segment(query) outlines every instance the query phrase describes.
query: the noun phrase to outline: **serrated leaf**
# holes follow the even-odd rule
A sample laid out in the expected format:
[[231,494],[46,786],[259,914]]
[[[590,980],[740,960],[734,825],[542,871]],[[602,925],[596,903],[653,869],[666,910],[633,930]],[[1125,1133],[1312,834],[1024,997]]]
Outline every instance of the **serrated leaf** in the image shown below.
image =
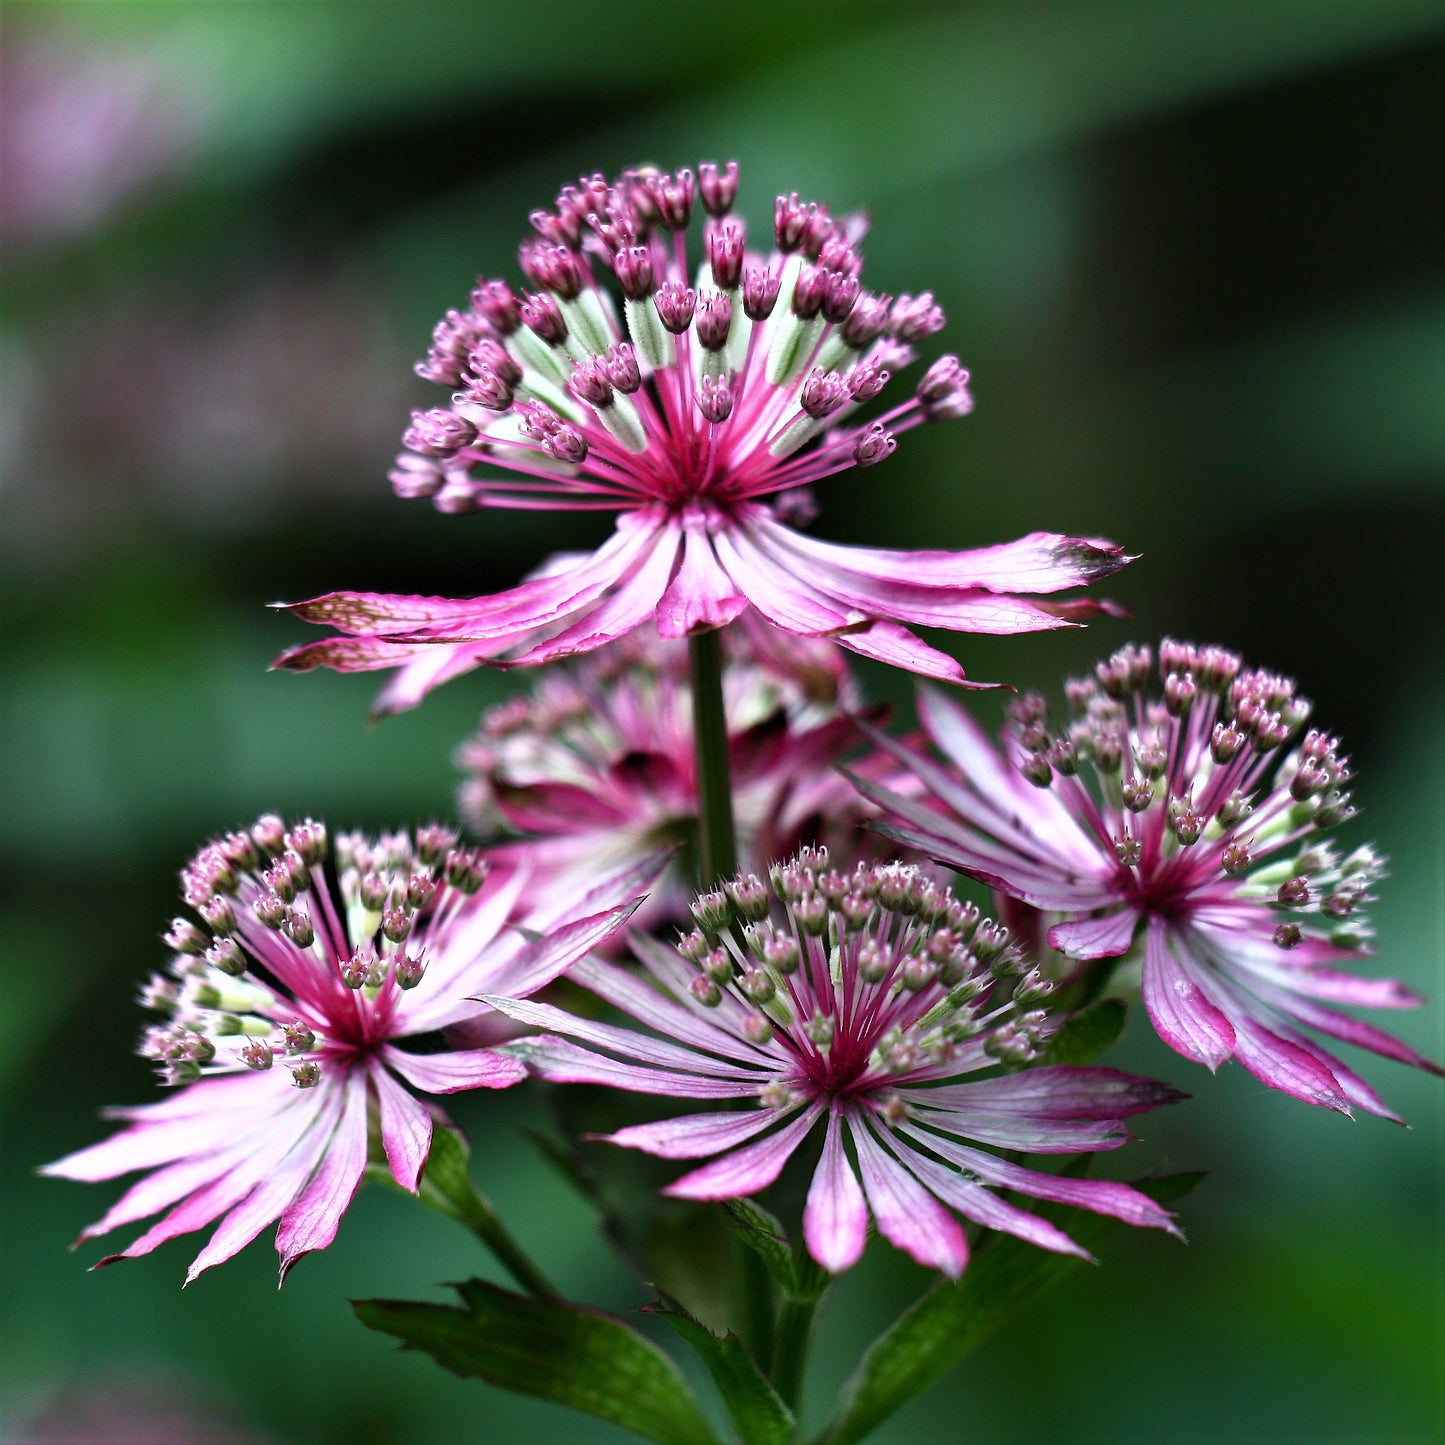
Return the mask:
[[[1038,1295],[1081,1262],[1076,1257],[1052,1253],[1014,1237],[998,1235],[979,1250],[960,1282],[938,1282],[873,1342],[840,1393],[833,1417],[814,1445],[853,1445],[920,1391],[954,1367]],[[1204,1176],[1198,1172],[1137,1180],[1133,1186],[1161,1203],[1184,1196]],[[1069,1232],[1081,1246],[1092,1247],[1116,1226],[1102,1216],[1075,1214]],[[1065,1214],[1059,1207],[1043,1205],[1033,1212],[1056,1220]]]
[[795,1264],[795,1252],[784,1227],[769,1211],[748,1197],[724,1201],[725,1212],[739,1240],[761,1258],[769,1273],[789,1297],[800,1297],[801,1284]]
[[794,1416],[738,1337],[730,1331],[719,1337],[669,1296],[661,1295],[657,1303],[647,1307],[647,1312],[663,1317],[696,1351],[711,1375],[730,1412],[743,1445],[784,1445],[792,1439],[796,1424]]
[[1128,1009],[1124,1001],[1106,997],[1091,1004],[1068,1018],[1050,1040],[1042,1062],[1046,1064],[1082,1065],[1092,1063],[1120,1037],[1127,1023]]
[[553,1299],[528,1298],[476,1278],[454,1287],[462,1299],[461,1307],[413,1301],[353,1300],[354,1311],[365,1326],[398,1337],[406,1349],[420,1350],[461,1377],[478,1378],[495,1387],[556,1402],[617,1424],[661,1445],[718,1445],[688,1387],[671,1359],[624,1321],[601,1311]]

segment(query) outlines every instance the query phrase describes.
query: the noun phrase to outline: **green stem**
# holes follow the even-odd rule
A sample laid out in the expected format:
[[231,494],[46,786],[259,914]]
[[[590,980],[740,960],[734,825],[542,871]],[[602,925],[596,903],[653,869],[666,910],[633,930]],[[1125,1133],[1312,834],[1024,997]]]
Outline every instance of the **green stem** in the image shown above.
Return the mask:
[[778,1322],[769,1374],[772,1383],[789,1408],[796,1410],[800,1393],[807,1352],[810,1341],[812,1320],[817,1303],[816,1299],[785,1298]]
[[506,1228],[489,1199],[479,1192],[463,1171],[459,1181],[448,1177],[444,1182],[429,1171],[422,1178],[418,1193],[420,1200],[461,1223],[475,1234],[522,1289],[539,1298],[561,1298],[560,1293]]
[[700,883],[708,889],[737,871],[736,845],[732,801],[727,727],[724,704],[720,631],[714,630],[694,635],[688,640],[693,704],[694,739],[700,806]]

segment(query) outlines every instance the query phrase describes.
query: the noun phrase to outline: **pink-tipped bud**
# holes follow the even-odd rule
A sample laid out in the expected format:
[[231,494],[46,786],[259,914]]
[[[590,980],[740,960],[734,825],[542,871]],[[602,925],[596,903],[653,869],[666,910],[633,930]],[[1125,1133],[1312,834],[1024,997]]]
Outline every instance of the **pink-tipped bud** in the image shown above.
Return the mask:
[[568,389],[581,400],[596,408],[610,407],[614,402],[614,389],[605,363],[595,357],[576,364],[572,375],[568,381]]
[[727,343],[732,317],[732,302],[727,294],[715,293],[703,297],[698,304],[696,314],[696,333],[700,344],[705,350],[717,352]]
[[521,320],[538,338],[550,346],[557,346],[567,337],[568,328],[555,298],[546,292],[524,292],[520,310]]
[[195,956],[199,956],[205,952],[210,942],[209,936],[189,920],[183,917],[176,917],[163,937],[168,947],[180,953]]
[[937,421],[961,418],[971,413],[974,403],[968,388],[969,372],[961,366],[956,356],[946,355],[937,360],[927,371],[919,384],[916,393],[928,420]]
[[476,367],[464,380],[462,388],[454,397],[454,401],[476,405],[491,411],[505,412],[512,406],[514,395],[513,387],[489,367],[484,365]]
[[655,290],[651,250],[644,246],[630,246],[620,249],[612,259],[613,269],[625,297],[630,300],[643,300],[652,295]]
[[896,440],[881,423],[876,423],[859,437],[854,446],[853,457],[855,464],[862,468],[875,465],[893,454],[897,446]]
[[682,334],[691,325],[696,308],[696,295],[693,290],[676,281],[668,281],[660,287],[653,299],[658,316],[665,329],[674,334]]
[[866,362],[854,368],[847,378],[848,392],[853,401],[860,404],[873,400],[882,392],[890,378],[890,373],[874,362]]
[[667,229],[675,232],[685,229],[689,223],[695,197],[695,184],[692,172],[683,167],[675,175],[657,174],[648,177],[648,187],[658,218]]
[[829,276],[821,267],[804,264],[799,271],[792,296],[792,310],[799,319],[808,320],[818,316],[821,311],[827,291]]
[[568,245],[552,245],[541,242],[525,243],[519,252],[519,259],[523,272],[535,285],[542,287],[567,300],[574,299],[581,291],[585,278],[579,257]]
[[837,324],[846,321],[859,299],[860,287],[856,275],[844,270],[828,269],[822,271],[826,278],[825,290],[822,306],[824,316],[830,323]]
[[733,411],[735,401],[730,379],[726,377],[714,378],[705,374],[701,379],[697,400],[697,405],[704,418],[715,425],[726,421]]
[[641,387],[641,375],[634,348],[630,343],[622,342],[612,346],[601,360],[605,366],[608,378],[616,390],[625,394],[635,393]]
[[892,308],[890,319],[890,330],[897,339],[906,342],[916,342],[941,330],[945,324],[945,317],[941,308],[936,305],[931,292],[925,292],[916,297],[905,294],[899,296]]
[[846,404],[850,395],[847,383],[837,372],[825,372],[820,368],[814,368],[802,386],[799,399],[800,408],[815,421],[825,418]]
[[773,312],[779,295],[781,280],[780,276],[766,265],[749,265],[744,269],[743,288],[743,300],[745,315],[754,322],[766,320]]
[[709,229],[705,239],[705,245],[714,283],[721,290],[729,291],[738,286],[741,280],[745,247],[745,230],[740,222],[731,219]]
[[413,410],[411,424],[403,434],[403,445],[411,451],[436,458],[447,458],[469,445],[476,439],[477,431],[473,423],[450,409],[434,408],[426,411]]
[[859,296],[842,327],[842,337],[845,343],[855,350],[863,350],[879,338],[888,327],[892,298],[886,295],[880,296],[864,293]]
[[704,162],[698,168],[697,190],[704,208],[712,217],[722,217],[732,208],[736,194],[739,177],[738,162],[729,159],[721,169],[714,163]]
[[393,960],[393,977],[398,987],[403,990],[409,990],[419,985],[425,975],[426,965],[424,961],[409,954],[401,954]]
[[480,277],[471,295],[471,307],[504,337],[514,333],[522,323],[519,302],[508,283],[502,280],[489,280]]
[[248,1068],[258,1071],[268,1070],[273,1066],[275,1057],[272,1047],[267,1043],[257,1040],[243,1047],[239,1052],[240,1059]]
[[408,452],[403,452],[397,456],[388,477],[394,492],[401,499],[430,499],[440,490],[445,481],[445,471],[435,460]]

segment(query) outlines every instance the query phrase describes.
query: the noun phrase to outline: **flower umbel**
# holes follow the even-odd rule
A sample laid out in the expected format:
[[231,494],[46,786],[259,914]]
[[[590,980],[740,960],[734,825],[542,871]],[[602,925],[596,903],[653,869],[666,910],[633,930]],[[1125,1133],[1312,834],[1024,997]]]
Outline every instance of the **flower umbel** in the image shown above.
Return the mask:
[[548,982],[618,926],[657,859],[607,881],[533,943],[509,923],[528,921],[518,906],[524,872],[503,873],[492,881],[479,851],[457,846],[456,833],[438,826],[371,839],[348,833],[335,841],[335,883],[327,876],[327,830],[310,820],[288,829],[275,815],[204,847],[182,873],[182,895],[202,922],[178,917],[165,937],[175,956],[142,990],[141,1001],[166,1019],[144,1033],[139,1052],[157,1062],[164,1083],[184,1086],[163,1102],[109,1111],[129,1125],[110,1138],[45,1167],[43,1172],[89,1182],[149,1170],[102,1219],[82,1232],[82,1241],[167,1210],[138,1240],[101,1263],[145,1254],[170,1238],[222,1221],[190,1267],[186,1282],[237,1252],[275,1219],[282,1278],[301,1255],[330,1244],[367,1164],[369,1123],[376,1124],[387,1163],[398,1185],[415,1192],[431,1146],[433,1115],[405,1086],[430,1094],[509,1086],[524,1076],[515,1060],[482,1048],[416,1054],[397,1041],[464,1023],[482,1010],[466,994],[498,985],[525,993]]
[[[506,1046],[542,1077],[682,1098],[753,1100],[754,1110],[691,1115],[619,1130],[610,1141],[671,1159],[717,1158],[677,1180],[667,1194],[715,1201],[754,1194],[769,1185],[818,1124],[825,1134],[803,1217],[810,1254],[832,1272],[849,1268],[863,1252],[870,1211],[881,1233],[920,1263],[957,1277],[968,1262],[968,1241],[956,1215],[1061,1252],[1084,1254],[1062,1231],[995,1194],[994,1188],[1074,1204],[1136,1224],[1173,1229],[1169,1214],[1125,1184],[1061,1177],[1024,1168],[978,1146],[1047,1154],[1111,1149],[1129,1138],[1124,1117],[1182,1097],[1165,1086],[1108,1069],[1048,1065],[983,1077],[1002,1063],[1013,1069],[1036,1061],[1050,1018],[1040,1006],[1051,986],[1023,964],[1004,931],[911,866],[892,864],[835,871],[823,850],[806,850],[771,872],[771,885],[747,873],[694,901],[697,928],[673,949],[638,935],[632,943],[651,980],[591,959],[569,975],[665,1038],[572,1016],[550,1006],[497,998],[487,1000],[520,1022],[556,1032]],[[851,1138],[857,1171],[844,1148]]]
[[[1128,560],[1113,543],[1037,532],[1010,544],[968,552],[858,550],[809,540],[787,524],[812,485],[840,471],[883,462],[912,427],[969,413],[968,375],[951,355],[935,360],[904,401],[864,413],[945,321],[931,294],[882,296],[861,287],[863,220],[779,196],[768,243],[749,247],[745,225],[731,210],[738,172],[734,164],[674,174],[630,170],[613,183],[596,174],[562,190],[554,211],[537,211],[518,258],[531,289],[480,279],[466,309],[447,313],[418,372],[453,392],[450,406],[415,413],[391,479],[399,493],[455,514],[490,507],[617,512],[615,534],[591,556],[559,559],[511,591],[469,600],[338,592],[290,607],[298,615],[344,635],[289,650],[279,665],[364,670],[416,664],[408,686],[388,697],[386,706],[409,706],[434,683],[484,661],[530,665],[595,648],[652,619],[665,638],[717,628],[750,611],[789,633],[830,638],[862,655],[958,683],[963,670],[902,624],[1001,634],[1055,627],[1092,609],[1088,603],[1026,600],[1015,593],[1050,594],[1112,574]],[[686,235],[698,199],[704,211],[701,260],[689,258]]]
[[1246,666],[1233,652],[1166,640],[1159,645],[1157,694],[1151,649],[1127,646],[1067,688],[1072,721],[1052,732],[1042,698],[1027,696],[1015,702],[1002,754],[962,709],[929,694],[920,703],[925,726],[952,769],[874,733],[875,740],[912,771],[932,801],[919,803],[862,778],[859,789],[891,816],[883,832],[1051,916],[1048,944],[1069,958],[1090,961],[1142,951],[1142,1000],[1160,1037],[1180,1054],[1214,1068],[1232,1056],[1269,1087],[1348,1114],[1352,1106],[1396,1119],[1368,1084],[1301,1029],[1308,1029],[1438,1073],[1440,1068],[1378,1028],[1335,1011],[1329,1004],[1403,1008],[1421,1001],[1395,980],[1362,978],[1337,970],[1338,962],[1362,955],[1369,932],[1362,913],[1385,862],[1369,845],[1344,854],[1321,836],[1354,814],[1345,786],[1351,775],[1337,739],[1305,724],[1311,709],[1288,678]]
[[[642,628],[627,638],[539,677],[533,689],[489,710],[457,756],[471,777],[461,790],[461,811],[483,835],[504,828],[531,836],[526,842],[499,845],[497,857],[526,856],[534,870],[533,890],[547,887],[568,898],[600,868],[621,865],[658,847],[695,842],[700,806],[687,647]],[[741,856],[748,867],[760,867],[802,844],[862,836],[858,827],[873,811],[833,766],[863,740],[842,709],[858,707],[856,689],[837,648],[810,639],[791,638],[745,621],[725,631],[724,701],[730,741],[730,772]],[[678,863],[633,922],[686,921],[688,892]],[[786,656],[772,643],[786,641]]]

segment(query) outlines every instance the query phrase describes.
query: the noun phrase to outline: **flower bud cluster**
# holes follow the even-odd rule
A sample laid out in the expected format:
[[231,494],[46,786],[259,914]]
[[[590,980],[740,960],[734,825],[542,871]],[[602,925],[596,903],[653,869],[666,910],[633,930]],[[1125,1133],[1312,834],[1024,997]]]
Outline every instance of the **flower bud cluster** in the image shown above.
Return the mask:
[[[138,1052],[156,1062],[167,1084],[187,1083],[209,1069],[269,1069],[283,1059],[297,1087],[312,1087],[322,1078],[327,1050],[382,1038],[399,992],[417,987],[426,973],[425,942],[432,923],[452,914],[486,879],[487,863],[478,850],[459,845],[456,830],[436,825],[374,837],[345,832],[331,844],[325,825],[309,820],[291,826],[268,814],[248,829],[227,834],[202,847],[181,872],[181,895],[200,920],[177,916],[163,937],[174,953],[166,973],[154,975],[141,989],[140,1001],[166,1018],[145,1031]],[[355,1007],[338,1009],[339,989],[355,995]]]
[[[528,859],[536,874],[592,872],[657,847],[693,840],[700,808],[692,736],[692,693],[686,644],[641,631],[564,666],[539,673],[531,689],[489,710],[456,757],[466,776],[458,800],[462,816],[483,836],[506,832],[532,836]],[[743,858],[758,865],[813,838],[842,838],[866,815],[859,796],[833,768],[859,739],[839,708],[857,700],[837,650],[825,642],[791,638],[780,652],[770,631],[739,625],[726,634],[725,716],[733,751],[734,814]],[[678,875],[648,903],[645,917],[681,917],[686,911],[685,885]]]
[[691,906],[695,927],[677,942],[691,999],[755,1046],[770,1046],[795,1064],[795,1089],[772,1082],[764,1104],[787,1108],[797,1093],[863,1094],[971,1059],[1019,1066],[1035,1060],[1051,1024],[1042,1004],[1053,986],[1026,966],[1009,932],[912,865],[859,863],[845,872],[832,866],[826,848],[805,848],[761,877],[746,872],[697,897]]
[[[852,424],[850,414],[880,395],[893,373],[915,360],[915,347],[940,331],[946,318],[931,292],[887,296],[862,287],[864,218],[840,217],[794,193],[776,198],[771,236],[754,237],[733,210],[739,169],[731,162],[675,171],[631,170],[611,182],[597,172],[561,189],[553,209],[532,212],[533,236],[521,243],[517,259],[528,286],[516,293],[505,281],[479,278],[467,308],[450,310],[438,324],[417,374],[453,391],[451,406],[414,411],[391,477],[400,496],[429,498],[443,512],[538,504],[538,495],[587,493],[593,506],[627,507],[691,496],[728,502],[788,492],[848,465],[872,465],[892,454],[898,434],[918,424],[962,417],[972,409],[967,372],[949,355],[931,365],[912,398],[870,423]],[[469,468],[482,460],[534,479],[524,483],[474,479]],[[701,257],[689,264],[686,236],[695,223],[701,228]],[[791,459],[821,435],[812,455]]]
[[1357,946],[1365,935],[1357,912],[1384,866],[1370,849],[1358,849],[1348,870],[1316,836],[1352,817],[1349,764],[1336,737],[1306,726],[1312,707],[1289,678],[1245,666],[1239,656],[1222,648],[1164,639],[1158,649],[1127,645],[1096,666],[1093,676],[1071,680],[1065,687],[1071,716],[1064,728],[1051,731],[1043,699],[1031,694],[1018,698],[1009,711],[1015,763],[1031,783],[1055,790],[1076,811],[1093,796],[1121,869],[1132,870],[1138,892],[1158,906],[1216,877],[1237,880],[1237,896],[1262,898],[1302,918],[1281,923],[1274,936],[1281,947],[1293,947],[1311,928],[1340,946]]

